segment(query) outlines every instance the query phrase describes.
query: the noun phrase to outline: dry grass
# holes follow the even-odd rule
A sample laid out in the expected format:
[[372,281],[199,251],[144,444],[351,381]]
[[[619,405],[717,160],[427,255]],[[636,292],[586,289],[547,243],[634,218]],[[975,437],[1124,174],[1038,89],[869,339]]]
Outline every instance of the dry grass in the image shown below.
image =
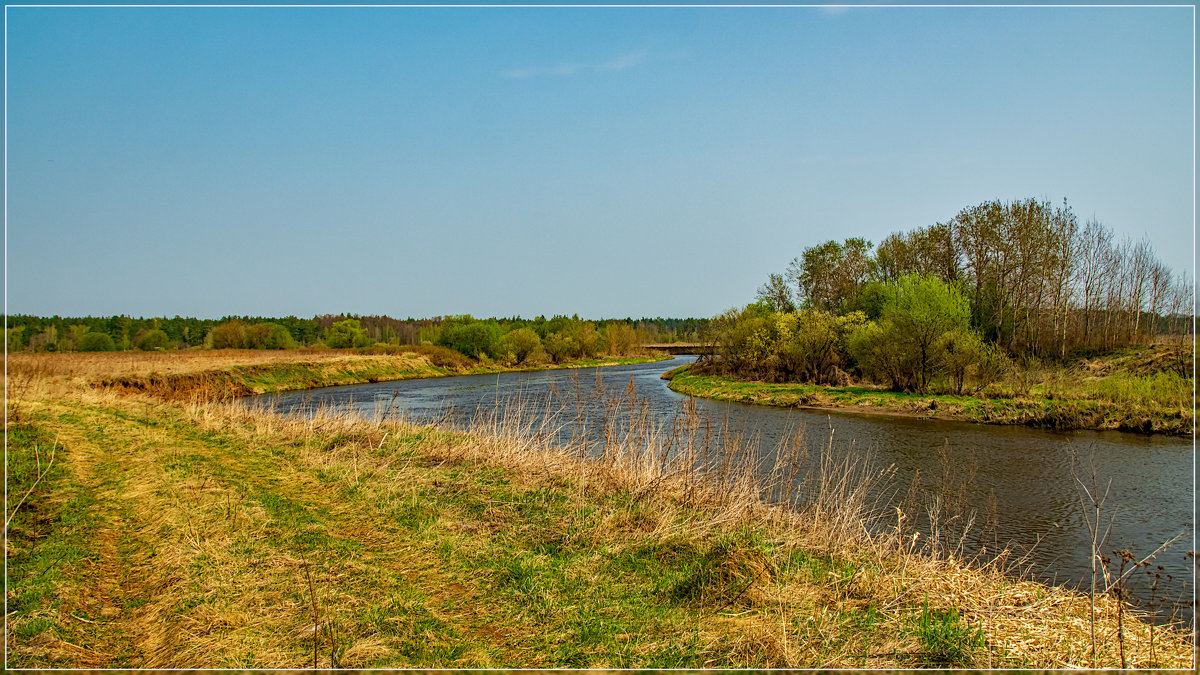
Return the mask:
[[[980,630],[984,642],[950,665],[1052,668],[1091,665],[1087,598],[1077,593],[1003,575],[1004,556],[983,564],[930,555],[903,527],[881,528],[865,488],[881,469],[833,455],[832,446],[808,447],[797,433],[764,481],[758,458],[687,410],[673,429],[656,428],[627,400],[616,396],[600,440],[552,444],[564,422],[532,422],[519,405],[505,414],[477,419],[467,434],[324,410],[309,417],[287,417],[233,403],[176,403],[71,385],[98,375],[92,366],[55,366],[23,373],[9,384],[10,422],[33,425],[59,436],[65,475],[30,505],[32,515],[79,503],[92,520],[29,545],[33,552],[60,537],[77,535],[81,554],[48,563],[56,590],[10,615],[10,666],[304,668],[312,665],[312,609],[306,573],[311,571],[320,618],[337,626],[336,641],[318,635],[320,667],[458,666],[737,667],[897,667],[938,664],[919,628],[920,616],[960,617],[964,631]],[[1147,623],[1125,628],[1127,657],[1134,667],[1190,667],[1193,662],[1188,634],[1156,628],[1152,663]],[[1099,665],[1116,666],[1117,604],[1107,597],[1098,603]],[[21,557],[14,578],[18,598],[34,586]],[[812,453],[823,470],[805,478],[797,467]],[[616,411],[627,411],[634,424],[617,425]]]
[[330,364],[362,361],[380,358],[364,355],[329,350],[300,349],[275,351],[263,350],[206,350],[163,352],[107,352],[54,354],[50,353],[15,353],[8,356],[9,373],[29,373],[86,380],[113,379],[123,377],[147,377],[153,375],[186,375],[238,367],[304,363]]

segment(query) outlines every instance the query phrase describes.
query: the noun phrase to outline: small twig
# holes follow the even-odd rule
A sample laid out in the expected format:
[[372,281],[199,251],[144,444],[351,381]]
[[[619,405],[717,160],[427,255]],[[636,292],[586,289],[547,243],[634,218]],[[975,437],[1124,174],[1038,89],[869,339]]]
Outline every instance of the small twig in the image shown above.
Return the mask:
[[1126,572],[1120,574],[1116,580],[1106,586],[1104,593],[1110,593],[1113,588],[1127,580],[1127,577],[1133,573],[1140,567],[1144,565],[1158,554],[1184,537],[1184,533],[1180,533],[1171,539],[1163,543],[1150,554],[1139,561]]
[[[25,501],[45,475],[47,475],[54,462],[56,452],[57,438],[52,447],[52,452],[49,461],[44,470],[40,470],[38,476],[19,502],[13,509],[12,513],[6,517],[5,528],[7,528],[12,519],[16,514],[18,509],[22,506]],[[35,444],[35,456],[37,452],[37,447]],[[37,463],[40,465],[40,458]]]

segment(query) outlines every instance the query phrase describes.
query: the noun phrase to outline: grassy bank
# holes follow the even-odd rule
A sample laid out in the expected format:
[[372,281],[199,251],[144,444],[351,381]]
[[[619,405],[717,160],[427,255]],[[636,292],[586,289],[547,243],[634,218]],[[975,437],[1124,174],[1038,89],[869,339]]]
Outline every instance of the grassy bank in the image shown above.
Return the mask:
[[1171,371],[1156,371],[1144,374],[1107,369],[1100,363],[1093,364],[1099,374],[1067,368],[1040,373],[1036,379],[992,385],[976,395],[922,394],[888,391],[879,386],[864,385],[840,387],[792,383],[782,384],[741,381],[733,378],[701,374],[685,367],[664,374],[672,390],[688,396],[777,407],[824,409],[869,414],[897,415],[992,424],[1022,425],[1064,430],[1089,429],[1191,435],[1194,423],[1193,380]]
[[[796,511],[768,507],[747,474],[757,457],[739,457],[736,449],[706,447],[701,425],[686,423],[670,438],[650,428],[612,440],[602,461],[582,460],[579,448],[550,448],[499,423],[464,434],[330,413],[290,420],[228,402],[170,399],[93,386],[85,377],[47,370],[17,372],[8,381],[8,667],[278,668],[323,667],[887,667],[928,666],[1059,667],[1120,664],[1118,634],[1130,666],[1190,666],[1188,636],[1125,619],[1119,634],[1117,605],[1108,595],[1097,600],[1097,652],[1092,655],[1088,599],[1061,589],[1005,578],[996,568],[927,555],[902,530],[867,535],[863,484],[875,474],[868,466],[836,463],[810,501]],[[669,440],[680,452],[677,462],[660,452]]]
[[633,364],[671,358],[659,355],[596,358],[554,365],[509,366],[493,363],[485,364],[444,348],[424,346],[400,347],[379,346],[356,351],[312,350],[277,351],[245,350],[212,350],[185,352],[129,353],[18,354],[8,357],[10,373],[65,378],[81,384],[127,392],[145,393],[168,399],[222,399],[311,388],[460,375]]

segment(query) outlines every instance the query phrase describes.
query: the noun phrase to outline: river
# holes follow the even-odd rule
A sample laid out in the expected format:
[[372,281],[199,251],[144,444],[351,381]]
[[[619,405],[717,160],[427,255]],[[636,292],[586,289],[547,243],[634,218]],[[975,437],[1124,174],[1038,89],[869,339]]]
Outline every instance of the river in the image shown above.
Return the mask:
[[[1190,618],[1196,566],[1186,553],[1195,549],[1194,448],[1192,439],[1116,432],[1061,432],[1012,426],[993,426],[909,418],[782,409],[695,399],[696,412],[714,427],[760,445],[767,454],[785,438],[800,432],[815,446],[833,441],[835,452],[866,453],[872,462],[895,471],[877,491],[885,510],[903,502],[927,506],[933,496],[952,504],[951,495],[964,495],[976,522],[966,541],[967,552],[1007,546],[1027,557],[1030,574],[1044,581],[1071,586],[1090,582],[1090,536],[1087,514],[1093,510],[1084,488],[1104,497],[1100,525],[1112,529],[1100,552],[1119,562],[1113,551],[1127,549],[1140,559],[1177,535],[1185,535],[1131,578],[1130,593],[1142,606],[1166,617]],[[628,409],[612,402],[635,392],[639,411],[667,430],[682,415],[684,397],[670,390],[660,374],[695,358],[687,356],[641,365],[401,381],[328,388],[260,397],[258,401],[286,412],[324,405],[355,408],[369,415],[389,414],[417,422],[464,424],[479,411],[510,407],[520,399],[522,411],[557,412],[561,440],[598,432],[596,426],[607,411]]]

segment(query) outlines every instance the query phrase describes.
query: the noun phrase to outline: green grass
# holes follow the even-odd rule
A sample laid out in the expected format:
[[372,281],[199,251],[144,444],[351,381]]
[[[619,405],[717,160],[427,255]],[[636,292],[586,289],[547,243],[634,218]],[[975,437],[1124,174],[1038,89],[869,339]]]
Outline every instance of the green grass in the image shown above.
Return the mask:
[[922,649],[915,660],[921,665],[941,667],[974,665],[976,653],[986,647],[983,633],[977,628],[971,628],[964,622],[957,610],[931,610],[927,603],[916,620],[913,632],[920,641]]
[[[38,644],[48,637],[67,640],[81,640],[81,624],[73,624],[66,619],[72,608],[63,604],[60,588],[84,573],[98,554],[93,544],[93,537],[100,523],[93,509],[96,499],[92,489],[72,483],[69,476],[67,451],[44,426],[30,422],[10,422],[6,436],[9,479],[7,486],[9,501],[7,593],[10,627],[19,641]],[[43,664],[60,668],[69,664],[65,659],[52,657]],[[16,666],[33,665],[20,654],[15,654],[9,664]],[[52,451],[55,463],[48,466]]]
[[1121,404],[1129,404],[1148,407],[1191,407],[1193,403],[1193,380],[1176,373],[1162,371],[1148,375],[1137,375],[1118,373],[1083,387],[1085,394],[1089,389],[1094,390],[1094,398],[1111,401]]
[[992,424],[1013,424],[1065,430],[1086,429],[1114,429],[1144,433],[1190,434],[1195,416],[1191,405],[1193,380],[1171,372],[1160,372],[1143,375],[1121,373],[1090,380],[1064,375],[1054,378],[1050,383],[1032,386],[1028,396],[1006,394],[1003,385],[989,388],[987,396],[893,392],[864,386],[830,387],[809,384],[745,382],[731,378],[696,374],[684,368],[669,371],[670,389],[685,395],[751,404],[784,407],[851,408],[856,412],[906,415]]

